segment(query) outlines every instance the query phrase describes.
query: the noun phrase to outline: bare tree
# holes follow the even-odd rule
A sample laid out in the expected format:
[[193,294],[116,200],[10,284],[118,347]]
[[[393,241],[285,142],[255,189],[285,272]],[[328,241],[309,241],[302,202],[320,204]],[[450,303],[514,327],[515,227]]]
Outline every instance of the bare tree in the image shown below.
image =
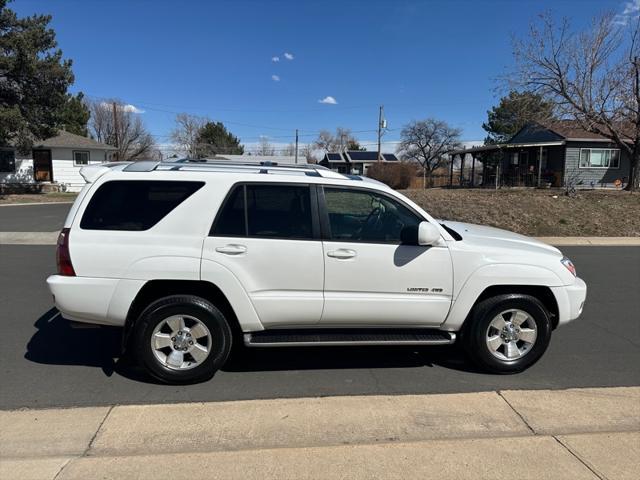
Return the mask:
[[178,113],[175,119],[175,128],[171,131],[170,138],[176,144],[180,150],[184,151],[190,158],[200,158],[201,153],[198,147],[200,133],[203,127],[207,122],[206,118],[196,116],[185,113]]
[[281,150],[281,155],[288,156],[295,156],[295,150],[296,148],[294,143],[291,143],[287,145]]
[[337,127],[335,134],[333,134],[327,130],[321,130],[318,136],[314,142],[315,148],[327,152],[340,152],[348,150],[360,150],[360,145],[350,129],[342,127]]
[[640,161],[640,19],[636,18],[621,23],[613,13],[608,13],[594,19],[589,29],[576,33],[572,32],[567,19],[557,22],[548,14],[542,15],[539,22],[533,24],[526,39],[514,40],[516,69],[509,79],[511,84],[534,91],[555,104],[559,117],[573,119],[585,130],[601,135],[609,139],[631,158],[631,165],[628,189],[638,188],[638,172]]
[[256,155],[267,156],[271,156],[275,155],[275,148],[271,145],[266,136],[261,136],[259,143],[256,150]]
[[122,161],[146,158],[150,152],[154,144],[151,134],[147,132],[139,115],[135,113],[133,107],[116,100],[90,102],[89,107],[91,114],[89,125],[90,131],[94,138],[99,141],[117,148],[117,159]]
[[401,134],[401,141],[397,148],[397,152],[402,160],[418,162],[422,167],[424,177],[431,176],[435,170],[448,163],[448,152],[460,148],[461,144],[460,140],[461,130],[450,126],[446,122],[430,118],[419,121],[413,121],[403,127]]
[[314,145],[312,144],[306,144],[301,147],[299,156],[305,158],[307,163],[313,164],[317,163],[317,159],[314,154]]

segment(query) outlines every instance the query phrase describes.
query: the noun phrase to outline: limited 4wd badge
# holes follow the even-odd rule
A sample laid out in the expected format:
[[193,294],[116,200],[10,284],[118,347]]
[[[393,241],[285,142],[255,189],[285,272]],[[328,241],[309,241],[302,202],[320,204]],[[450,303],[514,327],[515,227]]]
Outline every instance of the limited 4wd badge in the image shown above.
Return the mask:
[[432,288],[430,289],[426,287],[408,287],[407,290],[408,292],[425,293],[431,292],[432,293],[439,293],[443,291],[443,289],[441,288]]

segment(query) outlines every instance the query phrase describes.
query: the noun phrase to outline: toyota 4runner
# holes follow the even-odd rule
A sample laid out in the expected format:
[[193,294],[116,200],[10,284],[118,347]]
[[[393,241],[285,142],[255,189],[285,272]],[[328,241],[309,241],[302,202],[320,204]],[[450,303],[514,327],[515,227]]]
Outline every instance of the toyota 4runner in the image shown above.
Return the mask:
[[485,370],[500,373],[519,372],[536,362],[548,347],[553,329],[580,316],[586,296],[586,285],[577,275],[573,264],[558,249],[527,237],[494,228],[447,221],[437,221],[415,203],[385,185],[365,177],[345,175],[314,165],[290,166],[263,164],[137,162],[87,166],[80,170],[87,183],[68,214],[57,244],[58,273],[46,279],[56,306],[67,320],[123,327],[123,344],[155,378],[175,384],[206,380],[225,364],[235,341],[250,347],[353,345],[440,345],[461,342],[472,359]]

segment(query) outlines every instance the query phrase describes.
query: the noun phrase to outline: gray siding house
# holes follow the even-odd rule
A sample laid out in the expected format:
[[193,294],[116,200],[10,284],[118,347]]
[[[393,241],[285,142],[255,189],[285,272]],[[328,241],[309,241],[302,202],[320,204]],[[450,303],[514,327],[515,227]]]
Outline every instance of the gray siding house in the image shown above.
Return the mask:
[[503,144],[480,146],[452,152],[453,156],[460,162],[464,162],[465,154],[471,154],[473,164],[478,160],[482,162],[482,172],[481,181],[482,185],[527,186],[551,186],[560,187],[570,185],[580,188],[621,188],[628,182],[630,171],[630,157],[608,138],[583,130],[576,122],[564,120],[544,125],[533,123],[526,125],[507,142]]

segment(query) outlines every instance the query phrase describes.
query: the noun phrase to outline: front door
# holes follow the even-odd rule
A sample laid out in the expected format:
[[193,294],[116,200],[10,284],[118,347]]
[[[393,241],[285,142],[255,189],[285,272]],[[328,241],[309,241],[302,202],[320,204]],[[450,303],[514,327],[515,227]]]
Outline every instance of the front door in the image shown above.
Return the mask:
[[444,321],[451,305],[453,282],[453,274],[450,253],[446,246],[423,246],[401,245],[400,232],[404,226],[415,225],[425,220],[410,208],[391,196],[365,189],[324,187],[320,196],[325,229],[330,231],[322,233],[326,238],[323,243],[325,258],[325,303],[321,321],[322,326],[382,326],[391,327],[414,326],[438,326]]
[[234,186],[218,214],[211,234],[204,242],[202,276],[207,277],[208,262],[214,262],[232,273],[244,287],[262,324],[266,327],[283,326],[312,325],[319,322],[323,305],[324,260],[317,216],[313,214],[317,209],[317,202],[309,185],[298,184],[248,183]]
[[52,182],[53,180],[52,159],[50,150],[33,150],[34,179],[38,182]]

